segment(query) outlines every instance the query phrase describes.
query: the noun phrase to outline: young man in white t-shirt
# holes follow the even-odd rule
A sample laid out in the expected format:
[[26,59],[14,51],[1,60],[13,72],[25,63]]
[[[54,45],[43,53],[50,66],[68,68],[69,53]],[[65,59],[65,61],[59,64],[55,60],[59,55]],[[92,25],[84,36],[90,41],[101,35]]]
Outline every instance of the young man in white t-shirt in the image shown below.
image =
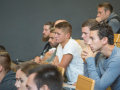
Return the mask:
[[77,78],[79,74],[83,75],[83,61],[81,57],[81,53],[82,49],[80,46],[74,39],[70,38],[72,33],[72,29],[71,25],[67,22],[60,22],[62,23],[58,23],[55,27],[55,31],[56,35],[55,34],[56,39],[59,44],[57,48],[56,57],[54,59],[53,64],[57,65],[61,67],[65,68],[66,72],[66,74],[68,81],[67,83],[70,84],[74,84],[77,80]]

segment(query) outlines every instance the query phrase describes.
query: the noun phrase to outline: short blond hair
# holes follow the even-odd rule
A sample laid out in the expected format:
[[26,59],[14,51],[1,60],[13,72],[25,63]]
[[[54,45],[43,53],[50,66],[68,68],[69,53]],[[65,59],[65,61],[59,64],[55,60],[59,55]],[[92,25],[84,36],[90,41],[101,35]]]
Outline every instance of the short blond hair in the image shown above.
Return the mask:
[[55,33],[55,28],[54,27],[50,29],[50,33]]

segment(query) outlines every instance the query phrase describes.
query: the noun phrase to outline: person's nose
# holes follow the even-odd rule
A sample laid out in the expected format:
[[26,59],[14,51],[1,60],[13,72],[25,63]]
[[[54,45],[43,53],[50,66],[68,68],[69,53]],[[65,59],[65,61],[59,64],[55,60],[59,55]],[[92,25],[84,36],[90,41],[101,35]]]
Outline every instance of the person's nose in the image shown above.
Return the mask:
[[87,43],[87,45],[91,45],[92,42],[90,38]]
[[18,89],[20,86],[20,79],[19,81],[17,80],[15,84],[15,85]]
[[81,37],[84,38],[85,35],[83,33]]

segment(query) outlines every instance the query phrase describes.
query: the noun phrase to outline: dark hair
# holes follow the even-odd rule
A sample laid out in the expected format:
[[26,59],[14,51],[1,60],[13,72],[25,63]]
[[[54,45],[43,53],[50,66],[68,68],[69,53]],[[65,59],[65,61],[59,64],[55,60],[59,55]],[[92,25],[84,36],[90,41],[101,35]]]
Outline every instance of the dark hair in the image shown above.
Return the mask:
[[4,70],[6,73],[12,69],[10,68],[11,66],[11,60],[8,52],[4,51],[0,51],[0,64],[4,69]]
[[105,13],[108,9],[109,10],[111,14],[113,12],[113,8],[111,4],[109,3],[101,3],[97,6],[100,7],[104,7]]
[[52,65],[48,64],[44,65],[42,65],[29,71],[29,75],[33,73],[35,73],[34,81],[37,86],[38,90],[44,85],[47,85],[50,90],[62,90],[63,80],[61,73],[58,71],[57,66]]
[[55,27],[55,28],[62,29],[64,29],[62,31],[66,33],[70,33],[71,36],[72,34],[72,26],[67,22],[62,22],[58,23]]
[[99,22],[95,19],[90,19],[86,21],[82,24],[82,27],[89,27],[90,28],[98,23]]
[[4,48],[1,44],[0,46],[0,50],[5,50],[5,46]]
[[107,23],[103,22],[104,23],[99,23],[96,25],[92,27],[91,26],[91,31],[97,30],[98,31],[98,35],[100,40],[104,38],[105,37],[109,38],[108,39],[108,44],[113,45],[114,45],[114,35],[111,25],[110,27]]
[[43,25],[49,25],[50,27],[49,28],[50,30],[53,26],[54,28],[54,22],[48,22]]

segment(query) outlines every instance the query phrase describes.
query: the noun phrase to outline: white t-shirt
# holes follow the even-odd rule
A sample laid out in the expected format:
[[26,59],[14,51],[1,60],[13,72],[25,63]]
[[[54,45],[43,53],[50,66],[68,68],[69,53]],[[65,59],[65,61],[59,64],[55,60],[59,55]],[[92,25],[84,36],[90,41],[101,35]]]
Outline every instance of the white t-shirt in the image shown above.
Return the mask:
[[81,57],[81,53],[82,49],[80,45],[73,39],[70,39],[64,47],[63,49],[62,46],[59,44],[57,48],[56,56],[58,56],[59,60],[59,62],[61,62],[63,55],[68,54],[74,55],[73,56],[73,58],[69,64],[66,71],[66,75],[68,79],[68,82],[66,83],[70,84],[74,84],[77,80],[79,74],[83,75],[83,71],[84,67],[82,58]]

